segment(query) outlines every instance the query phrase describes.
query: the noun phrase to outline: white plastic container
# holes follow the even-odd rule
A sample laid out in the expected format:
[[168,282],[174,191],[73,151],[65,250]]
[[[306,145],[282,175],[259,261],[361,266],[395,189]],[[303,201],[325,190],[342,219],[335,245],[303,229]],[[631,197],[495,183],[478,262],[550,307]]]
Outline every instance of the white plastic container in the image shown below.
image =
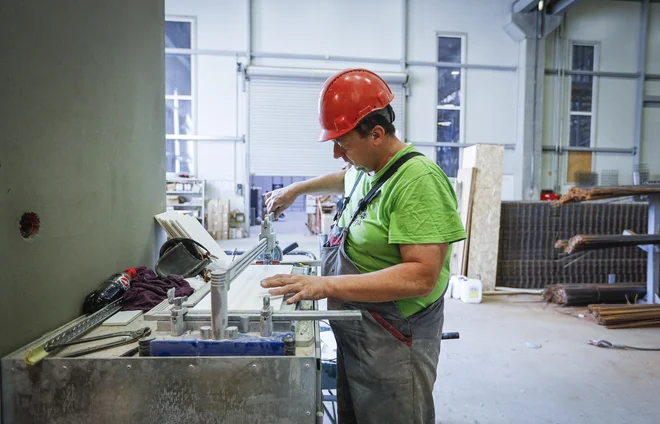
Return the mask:
[[483,288],[482,283],[480,279],[473,279],[471,278],[464,281],[462,285],[462,289],[460,299],[465,303],[481,303],[482,299],[482,294]]
[[456,299],[460,299],[462,295],[463,286],[465,281],[467,281],[466,277],[459,275],[455,275],[450,277],[450,283],[452,286],[452,298]]
[[450,278],[448,282],[447,290],[446,291],[444,295],[444,299],[448,299],[452,297],[453,288],[454,284],[453,280]]

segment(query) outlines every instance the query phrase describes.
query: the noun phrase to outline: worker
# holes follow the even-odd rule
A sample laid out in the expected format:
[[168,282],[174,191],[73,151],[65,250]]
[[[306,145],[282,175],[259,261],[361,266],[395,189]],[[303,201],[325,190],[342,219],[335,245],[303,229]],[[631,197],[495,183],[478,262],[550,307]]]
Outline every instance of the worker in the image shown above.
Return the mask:
[[299,196],[309,194],[347,194],[339,203],[333,227],[321,252],[322,276],[278,275],[263,280],[262,285],[273,295],[294,294],[287,303],[328,298],[328,309],[350,309],[362,311],[362,321],[330,321],[337,343],[337,387],[338,417],[340,423],[435,423],[435,413],[433,395],[444,317],[443,295],[448,285],[450,244],[465,239],[465,232],[457,212],[457,200],[449,180],[439,166],[399,139],[395,134],[392,90],[378,75],[366,69],[350,69],[335,74],[324,83],[319,99],[320,141],[334,141],[334,159],[341,158],[351,166],[347,169],[293,184],[266,194],[267,211],[279,214],[290,206]]

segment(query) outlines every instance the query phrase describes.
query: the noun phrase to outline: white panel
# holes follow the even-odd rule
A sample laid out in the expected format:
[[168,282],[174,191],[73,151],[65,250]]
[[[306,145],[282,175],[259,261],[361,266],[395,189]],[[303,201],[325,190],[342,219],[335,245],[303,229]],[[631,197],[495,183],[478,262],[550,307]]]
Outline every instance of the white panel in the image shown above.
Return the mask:
[[645,108],[643,114],[643,133],[641,162],[649,165],[650,174],[660,176],[660,108]]
[[597,118],[595,140],[595,147],[606,147],[629,148],[633,146],[634,140],[634,130],[636,95],[636,80],[600,78],[597,82]]
[[518,196],[515,195],[514,190],[514,176],[505,174],[502,177],[502,186],[501,201],[511,201],[516,200]]
[[655,96],[660,96],[660,81],[647,81],[645,84],[645,93],[646,95]]
[[660,54],[657,53],[660,52],[660,4],[652,3],[649,10],[650,12],[648,28],[647,44],[647,64],[646,69],[648,73],[656,74],[660,74]]
[[598,42],[600,46],[600,63],[599,70],[603,71],[624,72],[637,72],[637,64],[640,15],[640,2],[590,0],[586,0],[579,3],[568,12],[565,22],[565,38],[572,40],[589,41]]
[[504,25],[509,22],[510,18],[512,0],[409,0],[409,25],[408,54],[409,60],[436,61],[437,55],[436,32],[467,34],[467,63],[473,63],[508,66],[516,66],[518,61],[518,44],[511,39],[503,29]]
[[[318,119],[318,97],[324,81],[305,80],[252,78],[249,84],[249,146],[250,174],[265,176],[300,176],[311,177],[330,172],[335,172],[343,168],[345,162],[333,158],[333,143],[317,143],[320,130]],[[403,129],[403,122],[398,121],[403,115],[403,86],[389,85],[396,96],[392,104],[396,115],[395,126]]]
[[253,0],[253,45],[255,51],[285,53],[335,55],[361,57],[401,59],[401,0],[276,0]]
[[233,136],[238,134],[237,127],[237,116],[238,112],[237,101],[238,75],[236,71],[236,59],[232,57],[206,56],[197,56],[197,84],[196,97],[197,133],[204,135],[210,135]]
[[165,7],[166,18],[175,17],[194,17],[196,24],[196,46],[200,49],[208,49],[242,51],[247,51],[247,0],[165,0]]
[[437,117],[436,107],[437,89],[437,74],[435,68],[425,67],[409,67],[410,75],[409,81],[410,91],[407,104],[407,127],[406,136],[409,140],[416,141],[432,142],[436,141]]
[[467,70],[465,93],[465,143],[487,143],[510,144],[515,143],[516,139],[517,83],[517,75],[513,72],[496,72],[480,70]]

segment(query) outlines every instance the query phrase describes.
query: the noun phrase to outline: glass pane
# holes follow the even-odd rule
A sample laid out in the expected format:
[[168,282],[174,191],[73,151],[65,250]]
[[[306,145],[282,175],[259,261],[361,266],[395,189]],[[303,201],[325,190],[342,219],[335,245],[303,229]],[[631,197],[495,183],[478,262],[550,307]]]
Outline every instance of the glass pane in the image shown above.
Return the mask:
[[[166,155],[166,172],[170,172],[174,173],[177,172],[176,167],[176,158],[174,154],[169,154],[169,151]],[[169,140],[167,141],[171,141],[173,140]]]
[[437,157],[436,161],[437,163],[445,173],[449,177],[456,177],[459,166],[459,157],[460,155],[459,148],[455,147],[437,147]]
[[440,36],[438,39],[438,62],[461,63],[461,38],[455,37],[449,37]]
[[577,70],[594,71],[594,58],[595,46],[575,45],[573,46],[572,65],[572,69]]
[[570,120],[570,132],[569,145],[572,147],[590,147],[591,143],[591,116],[571,115]]
[[590,112],[592,109],[593,83],[593,76],[587,75],[571,75],[571,111],[575,111]]
[[459,142],[460,138],[460,110],[437,110],[437,142]]
[[171,95],[175,94],[184,95],[191,95],[191,55],[181,55],[167,54],[166,57],[165,70],[166,90],[166,94]]
[[460,106],[461,73],[460,69],[452,68],[438,68],[438,105],[449,105]]
[[191,49],[191,22],[165,21],[165,46],[171,48],[178,48]]
[[191,113],[191,101],[187,100],[166,100],[166,134],[193,134],[193,123]]

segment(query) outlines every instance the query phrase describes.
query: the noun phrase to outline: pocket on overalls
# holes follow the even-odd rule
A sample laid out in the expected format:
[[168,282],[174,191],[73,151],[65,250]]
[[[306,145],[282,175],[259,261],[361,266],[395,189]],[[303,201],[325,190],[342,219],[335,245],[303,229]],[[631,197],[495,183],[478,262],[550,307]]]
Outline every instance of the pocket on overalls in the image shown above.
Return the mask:
[[362,325],[360,365],[361,372],[365,378],[386,381],[395,381],[402,382],[411,381],[413,377],[412,368],[412,341],[378,314],[374,312],[362,311]]

